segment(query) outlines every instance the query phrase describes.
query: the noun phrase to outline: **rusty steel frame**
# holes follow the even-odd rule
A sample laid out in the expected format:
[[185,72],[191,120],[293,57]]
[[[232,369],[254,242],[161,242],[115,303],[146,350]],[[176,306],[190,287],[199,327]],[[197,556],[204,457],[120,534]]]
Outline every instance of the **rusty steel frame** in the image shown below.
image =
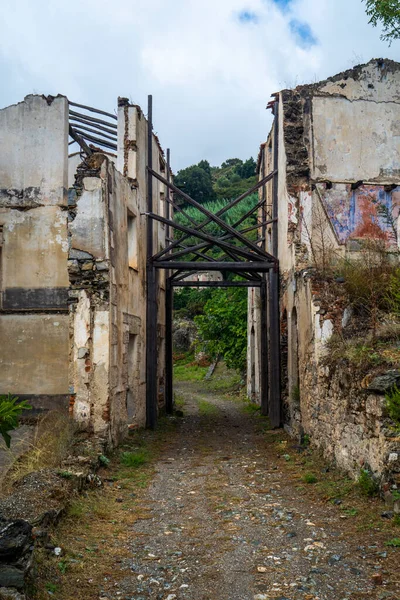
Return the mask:
[[[278,139],[279,131],[278,101],[274,102],[274,160],[273,171],[265,176],[264,156],[261,177],[257,184],[215,213],[211,212],[173,184],[170,178],[170,151],[167,150],[167,178],[153,170],[152,145],[153,136],[152,109],[152,96],[148,96],[147,175],[147,230],[146,373],[146,421],[148,427],[153,428],[157,425],[157,381],[158,377],[157,354],[157,272],[162,268],[166,274],[165,299],[166,325],[165,360],[166,371],[165,394],[166,412],[173,413],[172,344],[173,288],[178,287],[202,287],[206,288],[231,287],[260,288],[261,308],[261,405],[263,414],[267,414],[273,427],[281,426],[280,373],[279,281],[278,244]],[[262,199],[231,226],[219,217],[259,188],[263,188]],[[167,190],[165,218],[153,212],[153,177],[161,182]],[[154,254],[153,225],[155,221],[166,225],[167,246]],[[200,224],[187,214],[170,196],[171,192],[177,194],[206,217]],[[223,281],[185,281],[193,272],[222,271]],[[265,185],[272,180],[273,187],[272,216],[267,219]],[[261,207],[262,214],[256,225],[239,230],[239,225]],[[173,218],[174,210],[184,215],[192,227],[177,223]],[[202,230],[213,221],[223,233],[212,235]],[[266,247],[266,227],[272,225],[272,254]],[[245,237],[246,232],[262,229],[261,236],[254,242]],[[207,255],[208,250],[217,246],[223,253],[217,258]],[[228,271],[242,277],[242,280],[229,281],[223,276]],[[183,237],[174,240],[171,234],[174,229],[183,232]],[[183,243],[190,238],[196,238],[202,242],[187,246]],[[189,254],[193,255],[191,259],[177,260]],[[234,245],[227,240],[234,240],[242,246]]]

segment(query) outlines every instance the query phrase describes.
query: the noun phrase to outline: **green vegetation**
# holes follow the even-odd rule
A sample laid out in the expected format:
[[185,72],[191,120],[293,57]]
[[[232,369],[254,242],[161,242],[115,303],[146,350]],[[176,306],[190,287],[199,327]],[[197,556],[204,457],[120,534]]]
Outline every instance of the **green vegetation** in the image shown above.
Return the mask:
[[395,385],[390,392],[385,395],[386,402],[386,406],[390,417],[396,424],[396,425],[400,426],[400,389]]
[[187,364],[183,364],[174,366],[174,381],[199,381],[203,380],[208,370],[208,367],[201,366],[195,363],[191,363]]
[[24,410],[28,410],[32,408],[26,401],[19,402],[18,397],[14,397],[9,394],[0,396],[0,434],[3,438],[8,448],[10,448],[11,440],[9,433],[17,428],[19,424],[19,418]]
[[[197,165],[193,165],[179,171],[174,180],[176,186],[195,200],[200,203],[204,203],[206,201],[213,200],[216,196],[213,188],[209,163],[206,161],[202,161]],[[177,204],[184,204],[184,200],[177,194],[176,198]]]
[[388,540],[385,544],[386,546],[391,547],[400,548],[400,538],[394,538],[390,540]]
[[302,478],[303,481],[308,484],[313,484],[318,482],[317,478],[314,473],[308,472],[304,474]]
[[146,449],[140,449],[136,451],[126,451],[121,454],[120,460],[122,465],[133,468],[137,468],[149,462],[150,458]]
[[[230,199],[238,196],[256,183],[256,164],[253,158],[243,161],[237,158],[227,159],[220,167],[211,167],[208,161],[204,160],[200,161],[197,165],[193,165],[179,171],[174,180],[175,185],[190,196],[199,203],[204,203],[217,199]],[[175,198],[179,204],[185,204],[183,199],[178,196]]]
[[391,44],[393,40],[400,39],[400,0],[364,0],[366,4],[366,10],[367,14],[370,18],[369,22],[374,26],[381,25],[384,33],[381,35],[381,39]]
[[58,469],[57,474],[64,479],[72,479],[73,475],[74,474],[70,471],[66,470],[59,470]]
[[193,319],[194,317],[203,313],[206,302],[212,297],[213,291],[211,288],[207,288],[203,289],[186,287],[187,288],[177,288],[174,293],[174,310],[175,316]]
[[361,469],[359,477],[357,483],[360,490],[363,495],[370,497],[376,496],[379,492],[379,485],[373,476],[371,472],[367,469]]
[[202,348],[206,354],[213,358],[221,355],[224,359],[228,369],[236,369],[244,372],[246,364],[247,336],[247,290],[243,288],[224,288],[215,290],[211,298],[206,303],[204,309],[204,315],[196,316],[195,321],[198,330]]
[[294,403],[300,403],[300,389],[299,385],[294,385],[291,392],[291,397]]
[[203,400],[199,400],[198,403],[199,410],[199,414],[203,416],[214,416],[220,413],[220,411],[217,406],[216,407],[213,403]]
[[[232,226],[236,224],[251,208],[255,207],[259,199],[257,193],[255,193],[242,200],[240,203],[221,214],[220,218],[227,224]],[[184,210],[185,214],[177,213],[174,217],[175,221],[183,226],[193,227],[193,221],[200,223],[207,217],[196,208],[187,205]],[[228,202],[228,200],[217,199],[213,200],[208,200],[203,203],[205,208],[214,214],[220,211]],[[212,221],[202,229],[206,233],[214,235],[221,233],[221,227]],[[254,214],[244,220],[240,225],[239,231],[256,224],[256,214]],[[250,239],[255,238],[256,235],[255,230],[246,235]],[[176,231],[174,236],[178,239],[185,234]],[[214,248],[213,257],[223,252]],[[189,244],[199,241],[193,237],[189,239]]]

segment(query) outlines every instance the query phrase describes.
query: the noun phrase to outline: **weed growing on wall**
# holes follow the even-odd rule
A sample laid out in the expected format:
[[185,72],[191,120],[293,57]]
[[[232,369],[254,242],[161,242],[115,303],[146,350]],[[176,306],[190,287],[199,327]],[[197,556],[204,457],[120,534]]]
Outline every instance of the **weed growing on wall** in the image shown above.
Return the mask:
[[400,389],[395,385],[385,396],[386,401],[386,405],[390,418],[395,422],[397,426],[400,426]]
[[0,396],[0,433],[9,449],[11,442],[11,437],[9,433],[17,428],[19,423],[19,418],[24,410],[28,410],[32,408],[26,401],[19,402],[18,397],[14,397],[9,394]]

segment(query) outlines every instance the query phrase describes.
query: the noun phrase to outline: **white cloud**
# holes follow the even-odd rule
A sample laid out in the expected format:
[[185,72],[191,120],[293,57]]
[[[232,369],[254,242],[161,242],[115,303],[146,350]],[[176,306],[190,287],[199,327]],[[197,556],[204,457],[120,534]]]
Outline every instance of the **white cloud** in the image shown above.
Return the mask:
[[[273,0],[120,0],[113,3],[105,0],[34,0],[2,0],[3,25],[0,46],[1,106],[16,102],[29,93],[64,93],[74,100],[113,111],[118,95],[129,97],[146,108],[147,93],[154,95],[155,126],[164,147],[170,146],[175,170],[207,157],[214,165],[229,157],[256,155],[259,143],[266,138],[271,118],[264,109],[270,94],[282,88],[325,78],[373,56],[387,56],[400,61],[400,42],[395,42],[390,48],[379,40],[379,31],[368,24],[363,2],[357,0],[292,0],[289,10],[282,11]],[[307,49],[301,48],[290,30],[289,22],[294,19],[308,24],[319,43]],[[239,15],[245,11],[258,18],[241,23]]]

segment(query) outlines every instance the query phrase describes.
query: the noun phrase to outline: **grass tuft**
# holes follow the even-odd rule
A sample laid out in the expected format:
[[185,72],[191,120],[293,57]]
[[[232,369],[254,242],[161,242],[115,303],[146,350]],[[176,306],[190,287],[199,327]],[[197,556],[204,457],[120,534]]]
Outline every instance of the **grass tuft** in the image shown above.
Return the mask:
[[379,485],[369,470],[365,469],[361,469],[357,484],[362,494],[366,496],[371,497],[378,495],[379,491]]
[[128,452],[130,451],[122,452],[120,460],[121,464],[127,467],[136,468],[149,462],[150,459],[148,451],[144,449],[139,450],[135,451]]
[[212,403],[204,400],[199,400],[198,403],[199,411],[200,415],[205,416],[210,416],[219,414],[220,412],[219,408]]
[[304,475],[302,478],[303,482],[307,483],[308,484],[312,484],[317,483],[318,480],[314,473],[308,472],[304,474]]
[[76,425],[68,416],[63,415],[56,411],[51,411],[39,420],[36,426],[33,440],[28,450],[21,456],[15,459],[4,479],[4,488],[6,489],[30,473],[43,469],[59,467],[62,461],[70,451],[76,429]]

